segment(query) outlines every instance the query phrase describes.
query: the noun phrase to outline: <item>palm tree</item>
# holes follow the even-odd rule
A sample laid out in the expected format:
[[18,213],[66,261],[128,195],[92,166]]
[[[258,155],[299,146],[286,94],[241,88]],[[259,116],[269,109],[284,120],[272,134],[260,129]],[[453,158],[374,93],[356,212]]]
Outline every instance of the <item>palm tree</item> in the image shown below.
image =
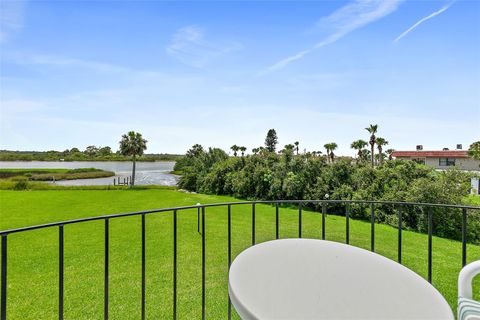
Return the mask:
[[334,142],[331,143],[325,144],[324,146],[327,151],[327,162],[329,158],[332,164],[334,161],[334,155],[333,151],[339,146]]
[[261,149],[257,148],[253,148],[252,151],[252,152],[255,156],[259,151]]
[[383,138],[379,137],[376,137],[375,143],[376,142],[379,154],[379,164],[381,165],[383,162],[383,156],[382,149],[383,151],[383,146],[388,145],[388,141]]
[[395,150],[393,149],[387,149],[386,152],[388,156],[388,160],[392,160],[392,158],[393,160],[392,155]]
[[368,162],[368,160],[370,157],[370,150],[367,149],[363,149],[359,151],[359,156],[361,161],[366,162]]
[[333,151],[337,149],[338,145],[334,142],[330,143],[330,153],[331,163],[335,162],[334,161],[334,159],[335,155]]
[[376,139],[375,134],[376,133],[378,129],[378,125],[374,124],[376,125],[369,124],[371,125],[367,128],[364,128],[371,134],[370,137],[369,143],[371,147],[371,160],[372,168],[374,165],[374,148]]
[[239,150],[239,146],[237,146],[236,144],[234,145],[230,148],[234,153],[234,156],[237,157],[237,153]]
[[361,158],[362,153],[362,149],[368,145],[369,144],[365,141],[360,139],[359,140],[353,141],[351,144],[351,148],[357,150],[357,154],[356,157]]
[[146,144],[147,140],[143,139],[142,135],[137,132],[131,131],[126,134],[122,135],[121,141],[119,142],[120,146],[120,154],[127,156],[132,156],[133,158],[131,185],[133,188],[135,181],[136,159],[137,156],[141,156],[147,148]]
[[297,156],[299,153],[299,142],[297,141],[295,142],[294,142],[296,153]]
[[327,164],[330,158],[330,144],[328,143],[324,145],[325,150],[326,148],[327,160]]
[[241,150],[241,156],[244,157],[244,154],[247,149],[246,147],[242,146],[240,147],[239,148],[240,152]]

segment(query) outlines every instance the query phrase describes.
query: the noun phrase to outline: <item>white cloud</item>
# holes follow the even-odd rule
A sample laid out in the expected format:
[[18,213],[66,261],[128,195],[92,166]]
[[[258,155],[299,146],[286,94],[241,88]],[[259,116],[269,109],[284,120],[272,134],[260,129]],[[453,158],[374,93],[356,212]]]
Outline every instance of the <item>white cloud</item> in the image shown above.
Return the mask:
[[330,33],[324,39],[308,49],[300,51],[297,53],[281,60],[267,68],[265,71],[261,72],[263,74],[278,70],[283,68],[292,62],[301,59],[308,54],[317,49],[335,42],[355,30],[367,25],[388,15],[396,10],[401,0],[357,0],[338,9],[328,16],[321,19],[316,26],[329,30]]
[[38,54],[34,55],[14,54],[4,54],[1,59],[13,62],[20,65],[38,65],[52,67],[87,69],[93,71],[104,73],[115,73],[132,71],[130,69],[125,67],[101,62],[66,57],[55,55],[46,55]]
[[11,35],[13,33],[17,32],[23,28],[25,13],[25,1],[20,0],[12,1],[8,1],[0,1],[0,43],[6,42]]
[[206,39],[204,30],[200,26],[191,25],[179,29],[173,36],[170,44],[166,48],[166,52],[171,56],[183,63],[187,65],[199,68],[203,67],[211,61],[226,54],[240,49],[241,45],[236,42],[214,42]]
[[444,6],[440,9],[423,18],[418,21],[405,31],[397,37],[394,41],[395,42],[397,42],[408,34],[416,28],[421,24],[434,17],[442,13],[448,9],[453,3],[453,2],[450,3]]

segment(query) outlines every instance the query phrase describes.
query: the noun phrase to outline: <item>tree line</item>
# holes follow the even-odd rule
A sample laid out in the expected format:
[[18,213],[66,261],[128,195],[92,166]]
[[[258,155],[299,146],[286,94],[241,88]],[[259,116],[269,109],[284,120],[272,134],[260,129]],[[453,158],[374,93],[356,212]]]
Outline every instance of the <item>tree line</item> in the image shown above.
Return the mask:
[[[364,129],[370,133],[369,142],[359,139],[352,142],[350,146],[352,149],[356,150],[355,161],[367,162],[370,161],[372,165],[382,164],[387,157],[391,161],[394,149],[388,149],[384,151],[384,147],[390,143],[384,138],[376,136],[378,129],[378,125],[372,125]],[[252,154],[255,155],[263,151],[276,152],[278,142],[278,138],[275,129],[270,129],[267,133],[264,145],[252,149]],[[338,148],[338,144],[334,142],[324,144],[325,154],[321,151],[310,151],[309,154],[316,156],[323,156],[327,162],[333,163],[337,155],[333,152]],[[288,144],[279,152],[282,153],[292,151],[297,155],[299,155],[299,142],[297,140],[292,144]],[[237,157],[240,151],[242,157],[244,157],[247,150],[246,146],[239,146],[235,144],[229,148],[233,151],[233,156]],[[366,148],[370,144],[370,150]],[[375,151],[375,146],[378,152]]]
[[[123,155],[120,150],[115,152],[108,146],[103,147],[91,145],[82,150],[76,147],[62,151],[51,150],[49,151],[20,151],[0,150],[0,161],[130,161],[131,157]],[[181,157],[181,155],[167,154],[145,154],[137,158],[138,161],[145,161],[149,162],[156,161],[175,161]]]
[[[377,137],[378,126],[370,126],[368,131],[370,135],[369,144],[353,142],[351,147],[358,151],[356,158],[336,158],[333,152],[337,145],[329,142],[326,154],[319,152],[298,152],[299,143],[288,144],[277,152],[278,139],[275,130],[269,130],[263,146],[254,149],[250,155],[236,154],[232,157],[219,148],[204,149],[201,145],[197,144],[187,151],[186,156],[176,163],[175,170],[183,172],[179,182],[179,187],[186,190],[209,194],[228,195],[250,200],[309,199],[400,201],[451,204],[461,204],[469,191],[470,185],[469,174],[455,169],[439,172],[431,168],[413,161],[401,160],[390,160],[383,152],[383,148],[388,142]],[[435,209],[434,222],[434,235],[455,239],[461,239],[461,214],[455,210]],[[408,229],[423,232],[427,231],[426,213],[416,208],[408,208],[403,214],[403,224]],[[391,206],[379,206],[376,211],[378,222],[396,226],[398,222],[397,217]],[[468,239],[473,242],[480,243],[480,215],[472,212],[469,218]],[[368,209],[357,206],[352,209],[352,218],[369,219]],[[344,214],[345,207],[335,206],[329,207],[329,213]],[[310,209],[317,209],[313,204]]]

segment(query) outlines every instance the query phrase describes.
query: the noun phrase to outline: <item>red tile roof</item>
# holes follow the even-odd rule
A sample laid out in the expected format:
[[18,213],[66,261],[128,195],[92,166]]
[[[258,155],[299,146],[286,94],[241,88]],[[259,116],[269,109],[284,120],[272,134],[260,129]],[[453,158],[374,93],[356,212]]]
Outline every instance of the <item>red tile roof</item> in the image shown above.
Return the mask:
[[443,151],[393,151],[392,156],[397,158],[406,157],[432,157],[436,158],[440,157],[457,158],[468,158],[468,151],[464,150],[447,150]]

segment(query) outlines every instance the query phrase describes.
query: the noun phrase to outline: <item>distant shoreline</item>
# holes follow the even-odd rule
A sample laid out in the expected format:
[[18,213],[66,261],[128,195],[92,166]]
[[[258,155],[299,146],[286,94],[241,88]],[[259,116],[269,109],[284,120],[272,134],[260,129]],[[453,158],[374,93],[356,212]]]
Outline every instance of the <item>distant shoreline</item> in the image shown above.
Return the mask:
[[[114,161],[125,162],[132,161],[132,157],[113,152],[109,149],[104,152],[103,148],[92,152],[75,150],[55,151],[22,151],[0,150],[0,162],[9,161],[21,161],[26,162],[30,161],[55,162],[91,161],[100,162]],[[160,161],[165,162],[176,161],[184,157],[183,155],[175,154],[164,154],[146,153],[136,157],[136,161],[141,162],[155,162]]]
[[[21,162],[25,163],[30,162],[56,162],[60,163],[67,162],[67,163],[74,162],[132,162],[132,159],[128,159],[122,160],[117,159],[113,160],[109,159],[102,160],[104,159],[94,159],[72,160],[10,160],[0,159],[0,163],[3,162]],[[178,160],[161,160],[137,159],[136,162],[175,162]]]

